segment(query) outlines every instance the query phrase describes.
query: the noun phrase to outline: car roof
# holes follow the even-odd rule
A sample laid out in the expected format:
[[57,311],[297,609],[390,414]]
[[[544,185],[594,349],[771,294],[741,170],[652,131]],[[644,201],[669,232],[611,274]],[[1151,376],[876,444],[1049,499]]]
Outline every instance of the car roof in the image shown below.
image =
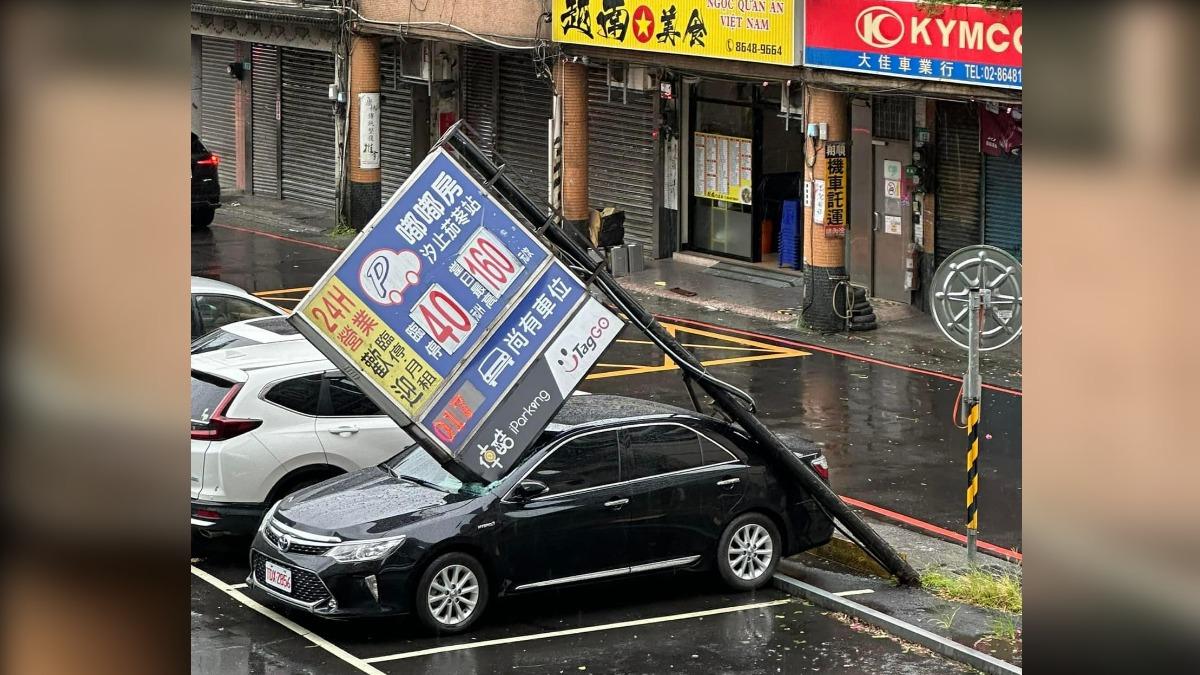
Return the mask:
[[270,316],[246,320],[227,324],[219,329],[241,337],[252,339],[260,343],[300,340],[304,339],[303,335],[289,322],[287,316]]
[[245,296],[253,295],[245,290],[235,285],[222,281],[196,276],[191,276],[191,293],[218,293]]
[[718,422],[711,417],[669,404],[617,395],[592,394],[570,396],[552,420],[553,429],[561,431],[579,426],[612,422],[636,418],[681,416],[691,419]]
[[315,369],[333,370],[335,366],[306,339],[248,345],[192,355],[191,360],[192,369],[237,382],[248,381],[250,372],[264,369],[305,364],[312,364]]

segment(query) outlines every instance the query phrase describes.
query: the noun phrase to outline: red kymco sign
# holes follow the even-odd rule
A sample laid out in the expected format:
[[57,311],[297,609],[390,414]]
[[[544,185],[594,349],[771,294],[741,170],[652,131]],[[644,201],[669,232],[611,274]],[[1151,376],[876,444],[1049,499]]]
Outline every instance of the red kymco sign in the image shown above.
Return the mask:
[[970,5],[944,5],[929,13],[912,0],[805,0],[805,65],[895,76],[1014,88],[1021,88],[1022,61],[1023,15],[1020,9],[1002,10]]

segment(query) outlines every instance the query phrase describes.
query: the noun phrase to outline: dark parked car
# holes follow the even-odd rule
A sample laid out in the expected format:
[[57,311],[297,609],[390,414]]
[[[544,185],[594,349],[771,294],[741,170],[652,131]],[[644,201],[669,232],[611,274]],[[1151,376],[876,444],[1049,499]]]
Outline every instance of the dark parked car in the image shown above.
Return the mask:
[[216,207],[220,207],[221,194],[218,176],[220,157],[206,148],[194,131],[191,135],[191,221],[193,229],[205,227],[212,223]]
[[[570,398],[531,453],[504,478],[490,485],[462,484],[415,444],[382,464],[328,480],[284,498],[267,512],[252,544],[249,586],[276,599],[331,618],[415,612],[425,625],[444,634],[464,631],[480,617],[491,596],[654,571],[716,569],[731,587],[745,591],[768,583],[779,558],[828,542],[833,523],[805,491],[778,479],[760,460],[749,437],[727,423],[674,407],[616,396],[577,395]],[[823,478],[828,475],[823,455],[805,457]]]

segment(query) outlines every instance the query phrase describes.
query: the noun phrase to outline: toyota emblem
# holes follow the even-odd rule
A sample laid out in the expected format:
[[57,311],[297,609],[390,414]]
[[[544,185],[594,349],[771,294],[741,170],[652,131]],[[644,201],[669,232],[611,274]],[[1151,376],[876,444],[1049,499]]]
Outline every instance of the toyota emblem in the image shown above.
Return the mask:
[[289,536],[285,534],[280,536],[278,540],[278,549],[282,552],[288,552],[290,548],[291,544],[291,540]]

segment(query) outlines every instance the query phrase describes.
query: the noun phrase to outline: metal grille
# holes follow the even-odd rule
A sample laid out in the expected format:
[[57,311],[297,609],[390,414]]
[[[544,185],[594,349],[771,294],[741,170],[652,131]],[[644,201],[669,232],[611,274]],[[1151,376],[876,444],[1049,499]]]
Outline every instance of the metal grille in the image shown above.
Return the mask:
[[913,99],[909,97],[883,96],[873,96],[871,101],[873,135],[878,138],[906,141],[911,140],[913,123],[914,107]]
[[936,188],[935,264],[939,264],[953,252],[963,247],[980,243],[980,193],[981,161],[978,120],[974,104],[939,102],[935,132],[937,145]]
[[462,117],[475,133],[473,140],[486,152],[490,153],[494,147],[495,139],[499,79],[498,52],[463,47],[462,52],[462,62],[460,75],[462,91]]
[[380,61],[381,73],[381,96],[380,127],[382,200],[386,201],[398,190],[413,169],[413,99],[411,86],[400,79],[401,56],[399,44],[392,50],[384,53]]
[[335,128],[332,105],[328,98],[328,86],[334,82],[334,58],[329,52],[283,47],[281,53],[281,152],[282,162],[281,187],[282,197],[331,208],[335,202],[335,163],[336,159]]
[[[288,548],[288,552],[310,555],[323,555],[331,549],[333,545],[314,545],[302,544],[291,542]],[[279,535],[270,526],[264,530],[264,537],[273,545],[278,547],[279,539]]]
[[606,69],[593,67],[589,69],[588,96],[588,129],[589,133],[588,172],[589,201],[592,208],[614,207],[625,212],[626,241],[640,243],[644,256],[655,257],[654,235],[657,221],[654,196],[657,143],[653,140],[656,92],[625,91],[620,88],[612,88],[610,102]]
[[252,68],[251,72],[252,88],[252,123],[253,193],[279,198],[279,126],[277,113],[279,102],[279,47],[271,45],[254,44],[252,48]]
[[499,120],[496,137],[496,149],[507,166],[507,173],[531,199],[540,204],[548,203],[548,121],[552,115],[552,97],[550,85],[546,79],[536,77],[532,58],[526,54],[501,54],[500,59]]
[[[289,569],[292,574],[292,591],[289,597],[305,603],[318,603],[332,598],[332,596],[320,578],[313,572],[272,559],[271,561]],[[268,588],[273,588],[265,583],[265,570],[267,557],[253,549],[251,554],[254,578],[261,585]]]
[[202,44],[201,102],[202,116],[202,141],[209,150],[217,154],[223,162],[219,169],[219,181],[223,190],[236,188],[236,168],[235,93],[237,81],[228,74],[227,66],[236,59],[235,42],[228,40],[204,37]]
[[1022,252],[1022,167],[1020,157],[1004,156],[984,156],[984,243],[1004,249],[1020,260]]

